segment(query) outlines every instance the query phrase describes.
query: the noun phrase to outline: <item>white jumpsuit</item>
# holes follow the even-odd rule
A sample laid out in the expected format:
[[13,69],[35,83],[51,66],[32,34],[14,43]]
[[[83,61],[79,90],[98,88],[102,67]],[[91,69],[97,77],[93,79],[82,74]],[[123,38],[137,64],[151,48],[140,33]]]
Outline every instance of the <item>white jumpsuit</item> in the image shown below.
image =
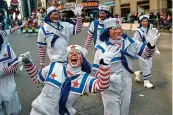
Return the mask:
[[[62,36],[61,36],[57,34],[59,33],[55,34],[57,30],[54,28],[45,23],[43,27],[41,27],[40,31],[39,29],[38,39],[37,41],[38,45],[46,45],[47,47],[47,53],[49,57],[50,60],[53,61],[54,61],[53,56],[56,55],[58,59],[58,61],[65,61],[67,60],[66,56],[67,58],[67,52],[66,50],[69,45],[69,40],[70,42],[71,37],[73,34],[74,25],[71,24],[66,22],[60,22],[60,25],[63,25],[59,28],[61,28],[60,32],[62,32]],[[58,26],[52,23],[53,26],[57,27]],[[56,39],[56,40],[53,44],[52,41],[54,40]]]
[[[39,82],[44,82],[45,84],[40,95],[32,102],[32,109],[30,115],[59,115],[59,103],[61,90],[65,81],[67,75],[68,77],[70,72],[72,71],[67,68],[69,67],[65,67],[63,63],[52,62],[49,66],[47,66],[39,71],[38,74],[34,72],[39,70],[36,70],[36,66],[32,64],[26,65],[25,66],[26,69],[33,81],[38,83]],[[78,70],[75,74],[79,74],[79,76],[74,78],[74,80],[72,76],[70,92],[67,101],[66,106],[70,115],[75,115],[76,111],[73,107],[73,105],[77,98],[81,95],[86,92],[96,92],[103,91],[109,87],[109,70],[110,66],[103,66],[99,67],[101,75],[98,75],[98,79],[85,72],[82,71],[81,68],[75,68],[75,70],[79,69]],[[102,85],[103,83],[104,81],[104,85]]]
[[74,25],[67,22],[60,22],[59,20],[59,25],[56,23],[48,22],[44,22],[44,26],[39,30],[38,36],[37,43],[39,47],[40,64],[44,64],[45,58],[46,50],[47,48],[47,53],[50,60],[51,61],[59,61],[63,62],[67,61],[67,52],[66,50],[69,45],[70,39],[73,37],[71,36],[76,34],[76,32],[79,32],[81,28],[81,16],[77,16],[76,26],[74,23]]
[[[16,84],[14,78],[14,73],[12,74],[5,75],[1,77],[0,78],[0,115],[4,115],[4,110],[9,115],[18,115],[21,109],[21,107],[18,95],[17,90]],[[18,63],[18,60],[13,50],[10,46],[11,45],[3,45],[1,50],[0,53],[0,70],[4,70],[2,69],[10,67]],[[4,109],[5,106],[5,110]]]
[[[153,75],[151,73],[152,65],[152,57],[148,59],[143,59],[143,58],[139,56],[138,58],[139,58],[140,67],[140,71],[142,74],[144,80],[149,78]],[[135,39],[140,41],[144,43],[146,43],[144,35],[145,32],[147,35],[147,28],[141,27],[142,28],[137,28],[139,29],[135,32],[134,37]],[[149,34],[150,30],[150,28],[148,31]]]
[[[151,49],[148,49],[145,44],[143,44],[140,42],[129,37],[128,38],[126,37],[127,38],[122,38],[121,49],[121,50],[117,55],[117,56],[112,59],[111,71],[110,82],[110,86],[106,91],[102,92],[101,91],[102,96],[102,100],[104,105],[104,115],[128,115],[129,113],[129,109],[131,96],[132,88],[132,78],[130,70],[132,70],[132,63],[133,63],[132,59],[136,59],[137,54],[138,55],[144,57],[148,57],[147,51]],[[108,46],[113,44],[109,42],[105,42],[101,44],[97,46],[98,51],[97,49],[95,56],[93,64],[93,71],[94,69],[97,74],[99,61],[105,50]],[[122,61],[125,57],[126,63],[125,65],[128,67],[123,66]],[[129,70],[129,72],[127,68],[131,69]]]

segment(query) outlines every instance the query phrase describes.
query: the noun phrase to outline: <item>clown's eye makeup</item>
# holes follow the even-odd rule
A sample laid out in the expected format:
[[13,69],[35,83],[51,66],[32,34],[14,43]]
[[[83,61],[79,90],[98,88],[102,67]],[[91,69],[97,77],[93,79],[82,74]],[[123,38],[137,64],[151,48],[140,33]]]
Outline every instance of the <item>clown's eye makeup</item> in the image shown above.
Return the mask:
[[72,51],[68,54],[73,54],[73,51]]
[[77,54],[81,54],[78,50],[77,53]]
[[59,15],[59,13],[57,12],[52,12],[51,15]]

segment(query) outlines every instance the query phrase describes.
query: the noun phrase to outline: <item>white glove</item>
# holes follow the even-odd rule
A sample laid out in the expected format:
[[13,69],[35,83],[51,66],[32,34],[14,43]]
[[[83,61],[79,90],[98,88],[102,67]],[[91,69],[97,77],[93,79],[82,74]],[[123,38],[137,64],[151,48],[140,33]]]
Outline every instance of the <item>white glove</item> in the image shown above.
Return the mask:
[[4,76],[4,71],[2,70],[0,70],[0,77]]
[[78,13],[78,15],[82,15],[81,14],[83,8],[84,7],[80,6],[80,4],[76,4],[78,5],[75,5],[75,9],[73,10],[72,10],[76,16]]
[[159,38],[160,36],[160,34],[156,28],[152,28],[147,36],[145,32],[144,35],[147,42],[148,44],[148,42],[152,45],[150,46],[154,46]]
[[22,72],[23,70],[23,63],[26,64],[32,63],[32,61],[31,57],[30,52],[26,52],[26,53],[20,55],[19,59],[18,57],[19,64],[22,66],[19,67]]
[[119,50],[118,46],[113,46],[109,45],[105,51],[102,58],[104,62],[104,63],[109,65],[111,62],[112,58],[113,58],[119,53],[120,49]]

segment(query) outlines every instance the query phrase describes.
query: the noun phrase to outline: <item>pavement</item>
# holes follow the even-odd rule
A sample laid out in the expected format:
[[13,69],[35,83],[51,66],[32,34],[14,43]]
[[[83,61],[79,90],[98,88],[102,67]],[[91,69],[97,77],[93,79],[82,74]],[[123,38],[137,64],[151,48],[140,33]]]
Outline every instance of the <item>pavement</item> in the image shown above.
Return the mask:
[[[143,81],[140,83],[136,83],[133,79],[133,88],[131,102],[130,111],[130,115],[172,115],[172,105],[172,38],[170,33],[161,33],[161,37],[158,43],[158,48],[161,53],[161,55],[153,57],[153,65],[151,82],[155,85],[155,89],[147,89],[143,87]],[[34,84],[29,77],[25,71],[18,70],[15,78],[21,103],[22,105],[22,110],[19,115],[29,115],[31,108],[31,104],[34,99],[39,95],[41,90],[43,86],[42,85]],[[9,37],[9,41],[15,52],[18,56],[22,53],[29,51],[31,52],[32,58],[34,62],[39,68],[39,58],[37,46],[36,42],[37,36],[32,35],[26,36],[25,34],[17,32]],[[88,96],[82,96],[78,99],[74,105],[77,111],[77,115],[103,115],[103,106],[100,94],[88,94]],[[87,28],[83,27],[81,32],[72,38],[70,44],[78,44],[83,46],[86,38],[87,38]],[[92,47],[91,45],[87,59],[92,63],[93,58]],[[134,63],[134,70],[139,70],[138,62],[137,59]],[[134,31],[125,31],[129,36],[133,36]],[[48,58],[46,62],[48,65]],[[134,78],[134,74],[132,77]]]

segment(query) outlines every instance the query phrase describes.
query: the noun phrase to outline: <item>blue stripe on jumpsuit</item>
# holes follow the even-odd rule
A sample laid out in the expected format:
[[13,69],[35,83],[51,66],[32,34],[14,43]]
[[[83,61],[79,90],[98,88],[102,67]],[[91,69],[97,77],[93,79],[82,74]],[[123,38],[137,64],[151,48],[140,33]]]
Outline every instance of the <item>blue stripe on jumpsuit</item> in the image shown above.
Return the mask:
[[74,76],[70,77],[68,77],[68,74],[67,76],[65,65],[63,68],[65,76],[66,76],[66,79],[61,89],[61,91],[59,103],[59,113],[60,115],[64,115],[66,113],[69,115],[71,114],[69,113],[67,108],[66,106],[66,103],[68,98],[69,92],[70,94],[71,84],[71,80],[76,79],[79,75]]
[[[134,72],[130,69],[125,55],[126,55],[133,59],[137,59],[138,58],[127,53],[127,50],[128,46],[125,50],[124,47],[125,49],[125,44],[123,39],[121,54],[121,57],[116,57],[111,60],[114,61],[121,60],[122,65],[126,68],[126,70],[133,74]],[[105,41],[105,43],[109,46],[110,45],[114,45],[108,41]],[[102,51],[102,53],[105,53],[103,51],[106,51],[99,45],[100,46],[96,48],[103,50]],[[131,43],[135,42],[130,38],[127,39],[131,42],[129,43]],[[125,39],[127,38],[122,37]]]

